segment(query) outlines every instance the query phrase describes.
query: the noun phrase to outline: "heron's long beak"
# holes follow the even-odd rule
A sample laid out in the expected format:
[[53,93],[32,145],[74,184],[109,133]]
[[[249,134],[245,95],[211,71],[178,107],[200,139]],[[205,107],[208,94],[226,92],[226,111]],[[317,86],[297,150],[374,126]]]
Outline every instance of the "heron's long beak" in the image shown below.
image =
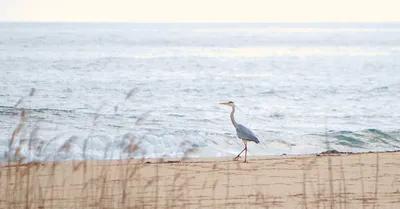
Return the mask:
[[229,102],[225,102],[221,103],[218,104],[222,105],[226,105],[229,106]]

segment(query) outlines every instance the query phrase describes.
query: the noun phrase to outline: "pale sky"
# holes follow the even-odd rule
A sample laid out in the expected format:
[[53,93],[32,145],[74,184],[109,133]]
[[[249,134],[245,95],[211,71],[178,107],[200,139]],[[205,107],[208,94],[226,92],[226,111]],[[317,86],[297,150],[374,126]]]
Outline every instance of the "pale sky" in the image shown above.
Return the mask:
[[400,0],[0,0],[0,21],[64,21],[73,22],[77,21],[92,22],[396,22],[400,21]]

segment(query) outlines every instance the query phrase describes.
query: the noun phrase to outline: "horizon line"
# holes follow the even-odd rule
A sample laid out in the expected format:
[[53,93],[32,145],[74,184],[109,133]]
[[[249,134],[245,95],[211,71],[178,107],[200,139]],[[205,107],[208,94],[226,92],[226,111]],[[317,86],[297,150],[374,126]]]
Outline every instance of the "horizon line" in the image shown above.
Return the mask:
[[147,22],[143,21],[144,22],[134,21],[28,21],[0,20],[0,23],[101,23],[116,23],[139,24],[289,24],[293,23],[300,24],[307,24],[314,23],[323,24],[335,24],[341,23],[339,24],[347,23],[351,24],[360,23],[376,24],[383,23],[391,23],[391,24],[395,23],[400,24],[400,21],[252,21],[254,22],[248,21],[240,21],[234,22],[230,21],[210,22],[205,21],[203,22],[198,21],[186,22],[178,22],[174,21],[168,22],[157,22],[151,21]]

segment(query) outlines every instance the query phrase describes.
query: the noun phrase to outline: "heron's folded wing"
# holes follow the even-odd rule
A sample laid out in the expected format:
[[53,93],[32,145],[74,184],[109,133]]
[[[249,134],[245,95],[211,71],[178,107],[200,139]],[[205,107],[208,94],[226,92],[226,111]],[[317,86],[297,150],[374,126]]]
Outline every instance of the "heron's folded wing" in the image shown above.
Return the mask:
[[236,129],[237,133],[237,134],[239,138],[251,141],[255,141],[253,142],[259,143],[259,141],[258,139],[252,131],[246,127],[240,124],[239,123]]

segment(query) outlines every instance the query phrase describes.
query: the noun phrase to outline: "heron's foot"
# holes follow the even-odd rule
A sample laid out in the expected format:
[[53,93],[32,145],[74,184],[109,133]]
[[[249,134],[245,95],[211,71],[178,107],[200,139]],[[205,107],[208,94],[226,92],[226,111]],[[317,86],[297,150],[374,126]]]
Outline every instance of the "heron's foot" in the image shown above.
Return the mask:
[[238,159],[242,157],[238,156],[237,156],[232,160],[236,161],[240,160]]

